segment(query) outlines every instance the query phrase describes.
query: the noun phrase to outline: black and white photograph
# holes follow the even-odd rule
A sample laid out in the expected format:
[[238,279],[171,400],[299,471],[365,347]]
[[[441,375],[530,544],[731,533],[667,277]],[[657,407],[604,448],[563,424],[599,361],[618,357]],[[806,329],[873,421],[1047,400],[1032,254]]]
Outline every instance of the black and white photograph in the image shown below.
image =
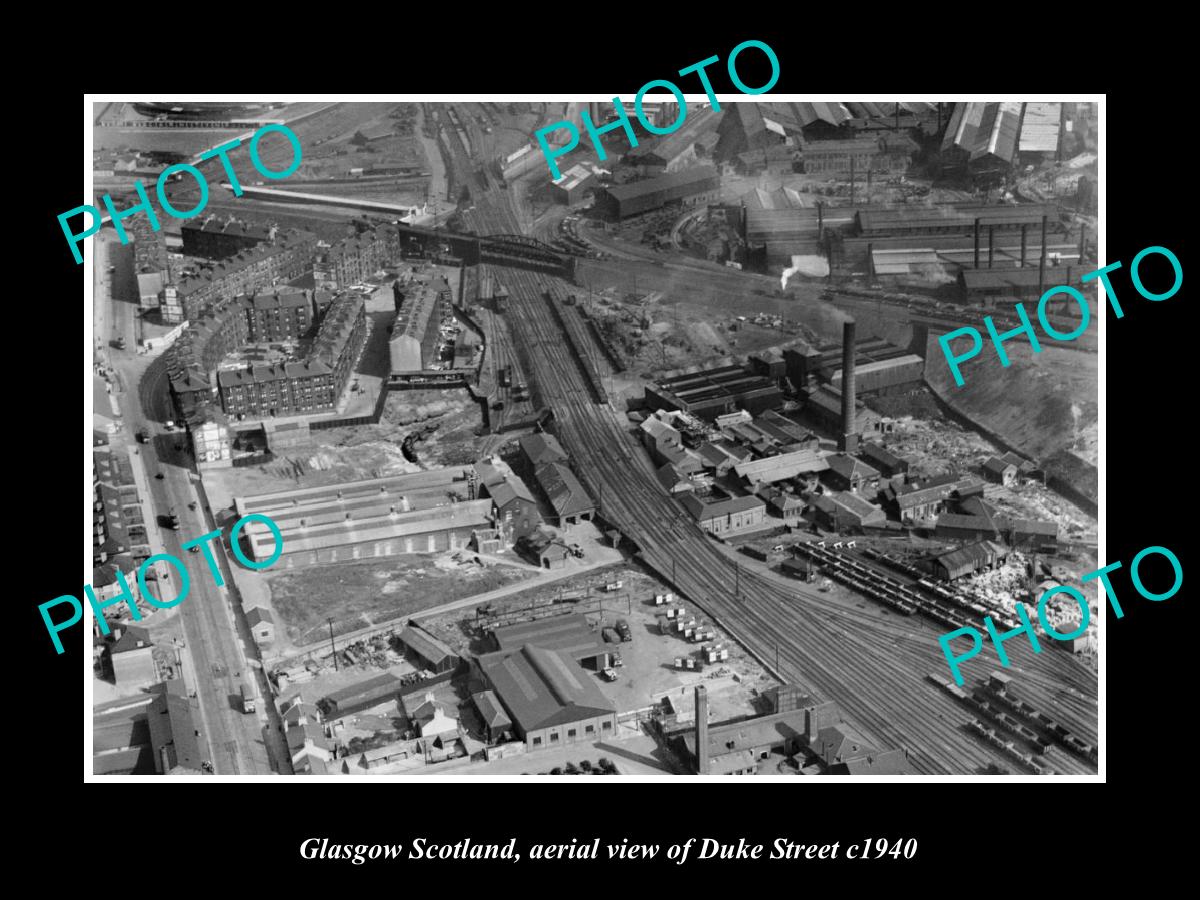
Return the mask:
[[[843,101],[743,90],[704,94],[692,75],[678,95],[658,86],[620,100],[407,99],[402,95],[280,100],[201,95],[148,101],[90,94],[88,200],[60,217],[63,255],[85,275],[90,322],[91,580],[76,596],[38,597],[46,647],[87,646],[87,781],[262,779],[508,781],[598,777],[644,781],[698,777],[1098,781],[1103,778],[1099,621],[1120,611],[1102,589],[1099,330],[1114,296],[1104,280],[1104,96]],[[1155,246],[1119,273],[1126,307],[1169,295],[1175,255]],[[1167,597],[1177,557],[1154,546],[1137,558],[1150,599]]]

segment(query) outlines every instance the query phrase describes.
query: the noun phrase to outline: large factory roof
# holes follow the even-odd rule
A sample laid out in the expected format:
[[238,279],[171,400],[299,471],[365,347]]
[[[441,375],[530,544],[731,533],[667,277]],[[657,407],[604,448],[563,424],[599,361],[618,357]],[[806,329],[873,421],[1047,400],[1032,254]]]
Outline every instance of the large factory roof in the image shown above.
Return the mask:
[[560,462],[547,462],[535,470],[535,477],[560,517],[568,517],[586,514],[594,510],[594,505],[573,472]]
[[561,653],[577,660],[589,659],[606,652],[605,643],[600,635],[592,629],[585,615],[578,613],[564,615],[501,627],[494,630],[493,634],[499,650],[506,651],[518,650],[526,644]]
[[[764,747],[776,746],[804,735],[806,709],[816,704],[810,697],[803,697],[803,707],[792,710],[708,726],[708,750],[710,760],[714,763],[723,756],[742,753]],[[697,748],[695,729],[690,729],[682,736],[688,750],[695,758]]]
[[525,734],[547,727],[613,714],[615,709],[589,676],[571,659],[554,651],[535,646],[526,645],[515,651],[501,651],[480,656],[478,662],[481,670],[513,720]]
[[402,497],[426,492],[443,495],[452,490],[465,492],[467,479],[472,466],[456,466],[398,475],[306,488],[300,488],[235,497],[235,505],[240,517],[255,512],[273,514],[272,510],[295,510],[328,504],[341,506],[348,502],[365,498],[381,502],[397,503]]
[[829,462],[814,450],[806,449],[793,452],[735,464],[734,470],[739,478],[744,478],[752,484],[772,483],[793,478],[800,474],[819,472],[829,469]]
[[655,178],[619,185],[610,186],[605,189],[610,196],[619,201],[625,202],[662,191],[691,186],[709,180],[716,181],[719,177],[715,168],[711,166],[702,166],[666,174]]
[[1060,217],[1059,208],[1051,204],[1001,204],[973,205],[956,206],[948,205],[861,209],[856,216],[860,233],[865,235],[927,228],[950,228],[973,229],[975,219],[979,217],[981,228],[990,225],[1018,226],[1022,224],[1039,225],[1043,216],[1048,217],[1051,223],[1057,223]]
[[960,278],[968,291],[1034,288],[1038,286],[1040,277],[1046,288],[1071,281],[1070,270],[1074,267],[1047,266],[1043,275],[1039,277],[1039,267],[1035,265],[1023,268],[985,269],[964,268],[960,273]]
[[1062,103],[1031,103],[1026,104],[1019,145],[1019,152],[1033,152],[1054,153],[1058,147],[1062,113]]
[[690,493],[683,497],[681,501],[687,510],[699,521],[703,521],[748,511],[766,506],[761,498],[752,495],[711,501],[707,499],[702,499]]

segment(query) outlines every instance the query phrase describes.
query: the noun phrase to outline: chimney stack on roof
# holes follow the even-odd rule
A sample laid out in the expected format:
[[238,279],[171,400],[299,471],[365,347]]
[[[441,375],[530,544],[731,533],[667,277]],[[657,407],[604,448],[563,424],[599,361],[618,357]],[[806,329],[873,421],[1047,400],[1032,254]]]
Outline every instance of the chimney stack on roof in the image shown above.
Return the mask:
[[708,721],[708,714],[706,690],[705,685],[697,685],[695,689],[695,728],[697,773],[703,775],[709,774]]

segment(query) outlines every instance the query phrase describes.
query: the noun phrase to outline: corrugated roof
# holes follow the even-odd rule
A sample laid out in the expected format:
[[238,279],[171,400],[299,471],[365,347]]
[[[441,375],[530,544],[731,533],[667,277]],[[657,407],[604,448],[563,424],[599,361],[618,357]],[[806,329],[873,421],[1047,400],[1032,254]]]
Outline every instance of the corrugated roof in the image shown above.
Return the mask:
[[1019,144],[1019,152],[1041,152],[1050,153],[1056,151],[1058,147],[1062,110],[1062,103],[1026,103]]
[[481,656],[478,660],[480,668],[498,698],[516,724],[526,733],[552,726],[614,714],[615,709],[588,674],[575,661],[553,651],[527,645],[515,651],[502,651]]

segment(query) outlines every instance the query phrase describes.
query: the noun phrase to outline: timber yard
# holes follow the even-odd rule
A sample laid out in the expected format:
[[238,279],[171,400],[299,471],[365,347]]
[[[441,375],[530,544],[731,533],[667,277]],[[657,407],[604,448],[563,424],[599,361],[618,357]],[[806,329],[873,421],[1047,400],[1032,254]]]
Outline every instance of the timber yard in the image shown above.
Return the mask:
[[[227,584],[136,623],[114,602],[94,639],[94,774],[505,775],[524,774],[1095,775],[1099,761],[1096,618],[1071,641],[1008,639],[1006,668],[987,644],[955,685],[937,638],[988,615],[1005,631],[1053,585],[1073,585],[1097,564],[1097,345],[1094,330],[1071,342],[1008,343],[1011,367],[983,355],[965,365],[966,387],[955,387],[936,338],[989,315],[1005,330],[1020,324],[1013,307],[1096,266],[1096,107],[1080,103],[803,103],[742,101],[690,112],[682,129],[629,146],[620,128],[604,135],[605,160],[582,141],[554,180],[531,134],[555,120],[612,120],[612,104],[510,103],[96,104],[97,199],[265,121],[289,124],[305,149],[302,166],[277,191],[234,158],[246,194],[234,198],[215,159],[196,163],[213,187],[205,213],[155,232],[128,218],[129,246],[102,235],[96,246],[94,584],[103,599],[152,554],[177,551],[178,536],[222,531],[247,514],[269,515],[283,534],[283,555],[265,572],[229,561]],[[1074,629],[1081,610],[1060,595],[1046,612],[1058,633]],[[249,558],[270,557],[272,536],[252,525],[241,536]],[[1046,318],[1063,333],[1079,325],[1079,308],[1055,301]],[[175,208],[195,205],[194,184],[169,185]],[[676,121],[672,103],[644,105],[659,127]],[[287,155],[264,141],[263,161],[282,170]]]

